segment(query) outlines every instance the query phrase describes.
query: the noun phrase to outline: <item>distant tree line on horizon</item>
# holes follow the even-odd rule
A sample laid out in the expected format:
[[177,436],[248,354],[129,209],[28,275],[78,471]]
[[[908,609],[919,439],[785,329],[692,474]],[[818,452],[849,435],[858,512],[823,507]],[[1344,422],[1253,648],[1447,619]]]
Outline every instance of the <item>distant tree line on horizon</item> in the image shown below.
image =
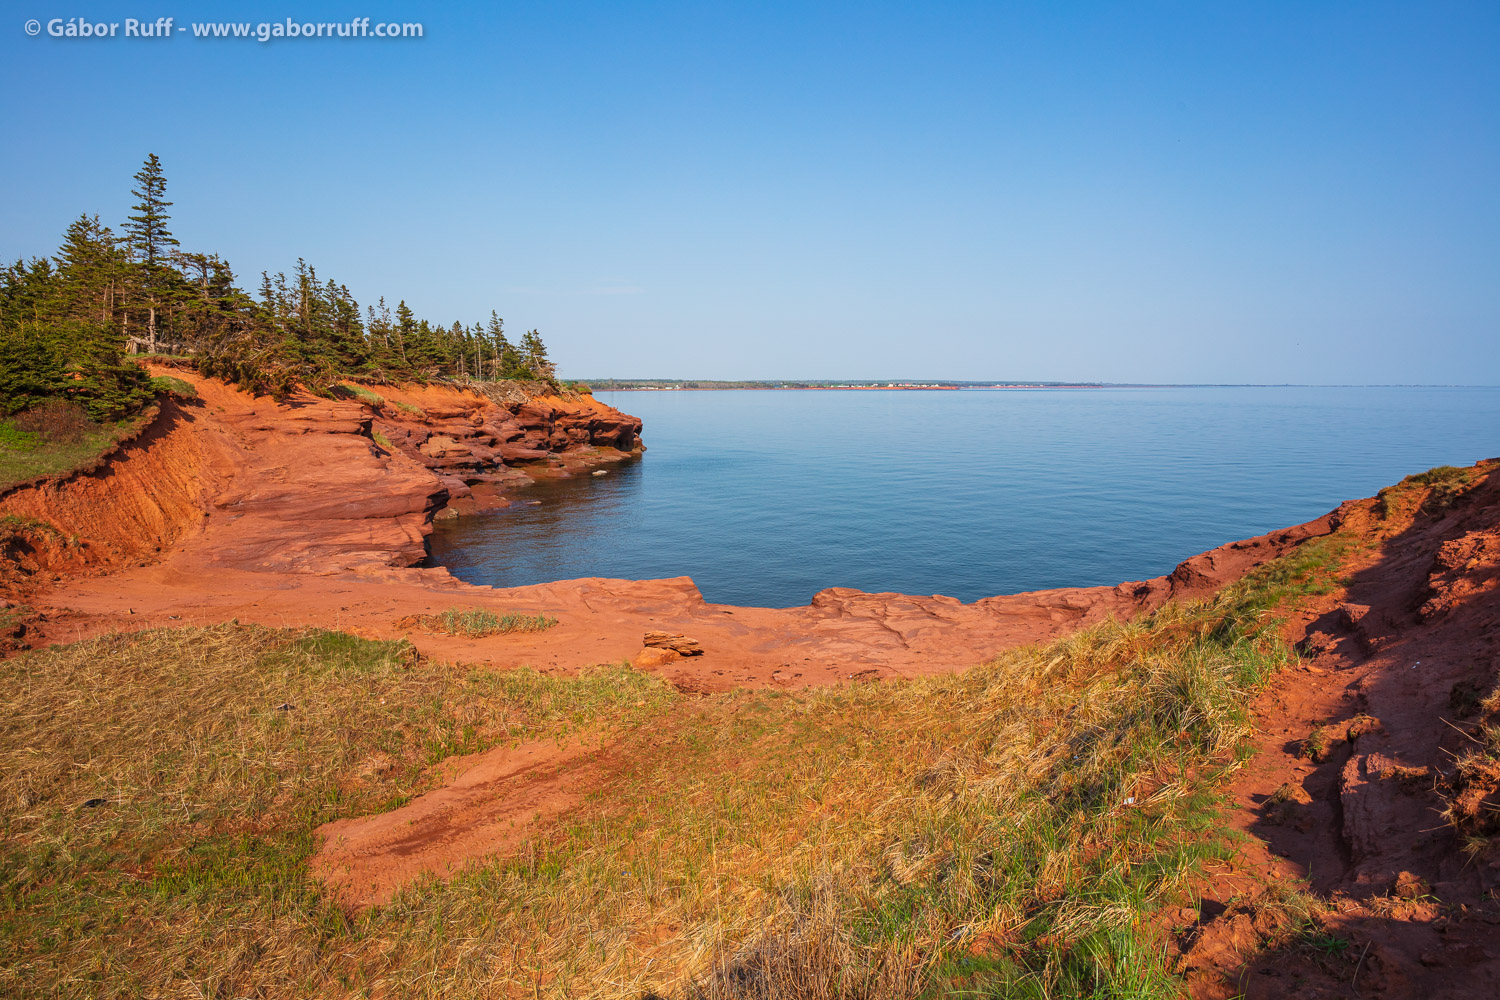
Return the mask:
[[441,324],[418,318],[402,299],[392,310],[384,298],[362,310],[345,285],[321,276],[300,257],[291,274],[263,272],[255,296],[241,289],[227,261],[217,254],[184,251],[170,230],[165,176],[159,158],[152,153],[134,176],[136,205],[117,232],[86,213],[71,223],[55,256],[21,259],[0,269],[0,417],[51,399],[75,400],[95,419],[116,419],[137,409],[153,395],[146,374],[128,355],[180,355],[204,374],[223,378],[249,390],[283,397],[300,384],[325,395],[340,379],[403,380],[538,380],[556,384],[555,369],[536,329],[511,342],[496,311],[482,322]]

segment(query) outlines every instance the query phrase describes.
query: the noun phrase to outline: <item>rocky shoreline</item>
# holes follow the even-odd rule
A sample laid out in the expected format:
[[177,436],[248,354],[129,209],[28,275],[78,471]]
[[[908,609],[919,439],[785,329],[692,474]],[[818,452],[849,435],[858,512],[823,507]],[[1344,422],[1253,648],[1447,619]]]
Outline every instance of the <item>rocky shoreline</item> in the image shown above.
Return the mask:
[[[1048,639],[1110,616],[1127,617],[1177,597],[1204,595],[1338,522],[1338,512],[1310,523],[1194,556],[1166,577],[1108,587],[1072,588],[993,597],[967,604],[952,598],[826,589],[804,607],[776,609],[710,605],[688,578],[637,581],[590,578],[506,589],[471,586],[424,562],[433,519],[505,506],[512,491],[539,478],[569,475],[640,455],[640,421],[586,395],[502,402],[452,386],[369,387],[339,400],[300,395],[283,405],[253,397],[215,380],[194,377],[195,402],[167,401],[157,422],[100,468],[0,496],[0,516],[41,527],[7,541],[7,594],[35,609],[22,641],[30,646],[158,625],[239,621],[340,629],[373,638],[408,638],[423,653],[452,661],[572,672],[602,663],[643,660],[686,691],[768,686],[795,687],[960,670],[1009,648]],[[411,631],[401,621],[458,605],[554,617],[560,625],[545,632],[483,639]],[[688,658],[641,657],[644,634],[655,630],[693,637],[704,652]]]

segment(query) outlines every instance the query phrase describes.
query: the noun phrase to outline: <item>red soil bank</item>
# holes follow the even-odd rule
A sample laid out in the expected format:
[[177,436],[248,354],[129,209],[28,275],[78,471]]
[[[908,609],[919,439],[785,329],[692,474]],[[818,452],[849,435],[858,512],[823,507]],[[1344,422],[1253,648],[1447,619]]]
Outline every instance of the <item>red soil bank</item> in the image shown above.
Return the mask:
[[[95,470],[0,495],[0,514],[48,522],[69,543],[10,553],[20,569],[4,580],[14,590],[33,590],[56,570],[97,572],[157,563],[171,556],[189,556],[178,576],[225,568],[262,572],[321,573],[414,565],[424,559],[424,538],[434,513],[470,510],[499,502],[500,490],[601,462],[623,460],[639,449],[640,421],[584,395],[566,400],[547,396],[504,406],[476,393],[445,387],[381,388],[382,404],[324,399],[302,393],[284,405],[174,370],[196,386],[198,401],[165,403],[153,425]],[[198,583],[212,591],[215,581],[204,577]],[[530,475],[510,466],[523,462]]]
[[[1315,998],[1415,997],[1460,1000],[1500,997],[1500,757],[1484,749],[1486,727],[1500,727],[1500,713],[1484,700],[1500,687],[1500,475],[1491,461],[1482,480],[1449,505],[1435,504],[1426,489],[1412,488],[1384,504],[1374,500],[1345,505],[1344,531],[1357,543],[1341,590],[1310,603],[1285,631],[1303,649],[1304,664],[1277,677],[1255,705],[1258,751],[1232,782],[1230,823],[1249,835],[1237,858],[1202,886],[1205,904],[1177,939],[1197,998]],[[1332,907],[1322,949],[1298,941],[1294,928],[1278,926],[1265,884],[1304,881]],[[1268,953],[1261,950],[1266,937],[1288,942]],[[1460,763],[1473,750],[1479,765]]]

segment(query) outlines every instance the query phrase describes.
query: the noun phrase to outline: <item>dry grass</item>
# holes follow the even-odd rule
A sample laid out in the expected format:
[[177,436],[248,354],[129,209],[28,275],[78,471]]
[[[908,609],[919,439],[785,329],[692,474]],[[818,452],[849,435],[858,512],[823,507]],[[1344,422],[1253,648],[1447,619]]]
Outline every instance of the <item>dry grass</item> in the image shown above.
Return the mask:
[[349,936],[352,928],[306,876],[313,829],[329,819],[392,807],[423,788],[429,765],[453,754],[631,720],[660,710],[674,698],[670,688],[625,668],[613,668],[562,682],[531,672],[481,673],[415,659],[412,648],[325,632],[293,632],[227,625],[110,637],[7,660],[0,675],[0,955],[0,994],[118,996],[241,995],[264,983],[273,995],[295,996],[328,986],[329,946]]
[[1419,512],[1433,517],[1445,510],[1482,477],[1483,471],[1481,467],[1438,466],[1421,473],[1405,477],[1400,483],[1383,489],[1377,494],[1376,513],[1381,520],[1386,520],[1399,509],[1403,509],[1410,497],[1420,497]]
[[[404,645],[234,627],[112,638],[6,662],[0,685],[0,808],[5,812],[0,948],[12,956],[0,988],[46,995],[500,997],[898,998],[959,988],[993,996],[1151,998],[1179,995],[1148,915],[1182,896],[1197,863],[1223,849],[1215,836],[1214,769],[1235,766],[1247,694],[1292,654],[1269,626],[1276,603],[1323,585],[1336,553],[1319,543],[1207,603],[1171,607],[1132,623],[1109,623],[948,677],[798,692],[736,692],[690,701],[627,669],[573,679],[487,674],[413,660]],[[390,904],[349,921],[325,901],[305,869],[317,824],[398,802],[419,789],[431,761],[512,738],[614,726],[601,780],[580,808],[511,857],[488,859],[450,880],[410,886]]]

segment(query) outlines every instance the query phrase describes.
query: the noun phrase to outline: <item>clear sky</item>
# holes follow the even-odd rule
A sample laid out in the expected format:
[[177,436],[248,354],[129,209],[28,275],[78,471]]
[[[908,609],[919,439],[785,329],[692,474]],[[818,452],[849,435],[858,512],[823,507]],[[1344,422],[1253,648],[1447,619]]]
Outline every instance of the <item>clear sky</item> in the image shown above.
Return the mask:
[[[17,0],[0,21],[4,153],[0,255],[50,254],[70,220],[85,211],[116,225],[128,211],[130,177],[149,151],[162,156],[183,247],[225,254],[247,288],[302,256],[365,301],[404,298],[423,317],[474,322],[497,308],[512,332],[538,326],[567,377],[1042,379],[1175,382],[1500,383],[1500,4],[1307,2],[782,4],[505,2],[499,3],[47,3]],[[356,16],[423,23],[422,40],[57,39],[25,34],[24,20],[74,16],[123,23],[125,18],[334,21]]]

